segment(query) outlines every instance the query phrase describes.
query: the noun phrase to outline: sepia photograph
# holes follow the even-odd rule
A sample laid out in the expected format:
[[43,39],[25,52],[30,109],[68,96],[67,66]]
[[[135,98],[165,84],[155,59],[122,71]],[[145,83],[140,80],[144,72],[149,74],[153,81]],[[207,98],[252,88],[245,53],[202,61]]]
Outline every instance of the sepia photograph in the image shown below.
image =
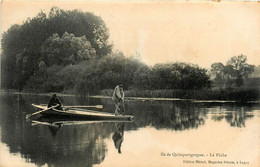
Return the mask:
[[166,0],[162,1],[146,0],[100,0],[94,1],[74,0],[1,0],[0,99],[0,167],[151,167],[260,167],[260,3],[256,0],[241,1],[223,0]]

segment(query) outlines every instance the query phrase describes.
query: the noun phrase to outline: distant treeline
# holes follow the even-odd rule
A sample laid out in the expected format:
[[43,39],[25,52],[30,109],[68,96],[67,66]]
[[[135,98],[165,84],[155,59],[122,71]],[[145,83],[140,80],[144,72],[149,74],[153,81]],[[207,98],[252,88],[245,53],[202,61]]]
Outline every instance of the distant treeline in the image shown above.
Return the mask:
[[25,89],[28,90],[39,91],[56,92],[75,93],[85,95],[88,93],[93,94],[97,94],[100,90],[113,88],[120,82],[125,83],[125,87],[129,89],[202,89],[210,86],[209,78],[206,74],[206,70],[193,65],[183,63],[165,64],[158,64],[153,67],[149,67],[138,60],[134,58],[127,58],[122,55],[122,53],[115,53],[99,59],[95,59],[81,62],[81,63],[73,65],[68,65],[64,67],[60,65],[54,65],[50,67],[40,67],[39,69],[26,83]]
[[35,17],[26,21],[21,25],[14,25],[7,30],[3,35],[2,42],[2,53],[1,57],[2,69],[2,88],[7,89],[15,89],[21,91],[70,93],[82,95],[91,94],[99,94],[102,90],[109,89],[113,89],[119,82],[123,82],[127,90],[148,90],[152,91],[157,90],[209,90],[214,84],[221,88],[239,87],[244,84],[244,80],[254,71],[254,66],[250,65],[246,63],[246,56],[242,55],[232,57],[225,66],[221,63],[213,63],[210,72],[196,65],[179,62],[161,64],[157,64],[152,67],[146,65],[134,56],[130,57],[126,57],[119,51],[112,52],[113,46],[108,42],[109,38],[109,33],[103,20],[91,13],[78,10],[68,11],[53,7],[48,14],[41,12]]

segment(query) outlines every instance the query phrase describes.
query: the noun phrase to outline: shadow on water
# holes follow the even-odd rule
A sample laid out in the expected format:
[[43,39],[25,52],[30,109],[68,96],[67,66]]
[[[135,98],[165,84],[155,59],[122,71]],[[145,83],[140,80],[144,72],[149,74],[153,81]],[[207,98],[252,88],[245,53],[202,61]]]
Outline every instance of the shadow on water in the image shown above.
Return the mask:
[[121,154],[122,153],[121,150],[121,146],[124,139],[124,131],[125,123],[115,123],[116,130],[115,131],[112,137],[112,138],[114,142],[115,148],[119,151],[117,152]]
[[50,132],[53,137],[55,137],[57,132],[60,128],[62,126],[59,125],[57,126],[48,126]]
[[[28,160],[40,166],[46,164],[49,166],[91,166],[102,163],[105,159],[106,154],[108,150],[104,139],[112,140],[118,153],[125,153],[121,148],[124,141],[124,133],[127,131],[137,131],[139,128],[152,127],[158,130],[167,129],[174,131],[183,131],[197,128],[204,126],[209,117],[214,121],[220,121],[225,120],[230,126],[242,128],[246,126],[246,120],[253,117],[251,111],[256,106],[252,105],[244,105],[240,106],[236,104],[211,104],[184,102],[133,101],[126,101],[126,108],[127,114],[134,116],[134,121],[129,123],[119,122],[102,122],[74,124],[70,122],[56,123],[40,120],[42,124],[35,122],[27,122],[25,119],[26,114],[31,113],[35,111],[31,105],[33,103],[40,104],[47,103],[50,97],[46,96],[39,96],[6,94],[1,96],[0,107],[1,142],[6,143],[10,149],[10,153],[19,153]],[[72,105],[101,104],[105,107],[102,111],[113,113],[114,109],[114,105],[110,99],[89,99],[88,101],[81,98],[73,97],[60,97],[64,105]],[[67,126],[69,124],[73,126]]]

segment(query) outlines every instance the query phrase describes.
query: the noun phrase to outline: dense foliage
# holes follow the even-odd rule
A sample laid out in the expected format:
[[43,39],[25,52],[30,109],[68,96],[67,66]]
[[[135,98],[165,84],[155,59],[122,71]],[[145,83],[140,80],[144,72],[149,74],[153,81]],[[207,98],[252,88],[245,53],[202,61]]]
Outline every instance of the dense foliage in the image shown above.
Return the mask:
[[101,90],[114,88],[119,82],[125,83],[126,88],[133,89],[158,89],[162,88],[167,89],[199,89],[206,88],[210,86],[209,78],[206,74],[206,70],[202,69],[197,66],[183,63],[177,63],[162,65],[164,64],[156,65],[153,67],[149,67],[133,57],[128,58],[124,57],[122,53],[114,53],[99,59],[92,59],[88,61],[82,61],[81,63],[73,65],[68,65],[62,69],[59,65],[54,65],[50,67],[41,67],[37,74],[30,78],[27,83],[25,88],[28,90],[54,92],[56,91],[68,93],[75,93],[85,95],[88,93],[97,93]]
[[[213,97],[219,99],[213,91],[205,92],[211,85],[210,79],[206,69],[201,68],[196,65],[179,62],[174,63],[158,64],[151,67],[143,63],[139,59],[132,57],[125,57],[120,51],[112,52],[112,45],[108,43],[109,34],[105,24],[101,18],[94,15],[94,14],[77,10],[67,11],[53,7],[48,15],[42,12],[35,17],[26,21],[21,25],[14,25],[3,34],[2,43],[3,54],[1,55],[2,71],[2,87],[6,89],[14,89],[38,92],[54,92],[71,93],[81,95],[104,93],[102,91],[114,88],[119,82],[123,82],[130,93],[130,95],[137,96],[160,97],[164,96],[171,97],[194,97],[200,99],[207,94],[207,97]],[[254,66],[247,64],[245,56],[242,55],[229,59],[226,65],[219,63],[212,64],[211,73],[214,78],[214,84],[235,85],[240,86],[244,83],[243,80],[249,76],[253,71]]]
[[96,52],[94,48],[92,48],[90,43],[86,38],[85,36],[80,37],[76,37],[72,34],[68,34],[66,31],[62,36],[61,39],[58,34],[54,34],[49,38],[46,40],[42,46],[41,51],[40,65],[45,65],[49,66],[56,65],[62,65],[64,66],[70,64],[75,64],[85,60],[88,60],[96,58]]
[[[58,64],[67,64],[69,60],[75,61],[79,61],[79,57],[86,59],[93,57],[98,58],[102,57],[110,53],[112,47],[108,42],[109,34],[104,22],[100,17],[88,12],[83,12],[79,10],[67,11],[54,7],[53,6],[48,15],[42,11],[35,17],[26,21],[21,25],[14,25],[3,34],[2,41],[2,48],[3,52],[2,57],[2,71],[4,75],[2,75],[2,87],[7,88],[18,89],[22,90],[27,80],[38,71],[39,65],[48,64],[46,65]],[[56,61],[59,55],[61,59],[65,59],[63,63],[52,62],[49,64],[51,60]],[[44,62],[47,58],[51,58],[48,62]],[[67,53],[64,56],[63,53]]]
[[200,68],[196,65],[183,63],[169,63],[167,64],[158,64],[153,67],[152,72],[152,87],[155,89],[199,89],[206,88],[210,87],[210,83],[209,78],[206,73],[207,71],[204,69]]
[[213,74],[215,83],[220,86],[223,87],[229,87],[234,86],[238,87],[243,85],[244,84],[244,80],[248,78],[254,71],[254,66],[246,63],[247,59],[247,57],[243,55],[238,55],[240,56],[235,56],[230,58],[226,64],[227,65],[223,65],[223,64],[219,62],[217,63],[213,63],[211,66],[211,73]]

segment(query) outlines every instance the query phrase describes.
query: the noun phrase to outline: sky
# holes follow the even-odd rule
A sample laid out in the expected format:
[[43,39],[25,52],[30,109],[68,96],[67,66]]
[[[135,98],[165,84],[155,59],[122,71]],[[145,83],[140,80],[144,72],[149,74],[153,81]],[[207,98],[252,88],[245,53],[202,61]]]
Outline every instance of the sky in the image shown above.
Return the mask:
[[92,12],[96,15],[101,16],[109,29],[110,35],[110,42],[114,44],[114,49],[121,51],[128,56],[138,53],[142,61],[149,65],[153,65],[157,63],[182,62],[192,63],[208,69],[212,63],[219,62],[226,63],[231,57],[243,54],[247,56],[249,64],[260,65],[260,2],[174,2],[166,1],[120,2],[116,1],[88,2],[79,1],[75,2],[65,1],[25,1],[3,0],[1,6],[1,34],[7,30],[14,24],[21,24],[29,17],[31,18],[37,15],[41,10],[48,13],[51,7],[55,6],[67,10],[80,9],[87,12]]

